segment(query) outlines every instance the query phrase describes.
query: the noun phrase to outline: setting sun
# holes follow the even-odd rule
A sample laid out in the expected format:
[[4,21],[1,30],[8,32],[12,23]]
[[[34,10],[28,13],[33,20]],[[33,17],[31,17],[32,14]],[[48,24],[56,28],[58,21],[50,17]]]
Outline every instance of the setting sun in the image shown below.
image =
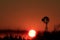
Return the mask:
[[36,35],[36,31],[34,30],[30,30],[28,34],[30,37],[35,37]]

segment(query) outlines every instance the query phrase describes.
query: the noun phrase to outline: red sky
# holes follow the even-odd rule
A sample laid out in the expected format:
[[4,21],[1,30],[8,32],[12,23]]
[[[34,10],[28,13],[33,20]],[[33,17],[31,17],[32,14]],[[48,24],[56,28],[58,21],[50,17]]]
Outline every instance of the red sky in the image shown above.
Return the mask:
[[19,29],[24,30],[28,30],[26,29],[31,28],[43,31],[45,29],[45,25],[41,20],[44,16],[48,16],[50,19],[50,21],[48,25],[48,30],[51,31],[53,30],[54,25],[60,24],[60,0],[0,0],[0,29],[10,29],[17,30],[15,29],[21,30]]

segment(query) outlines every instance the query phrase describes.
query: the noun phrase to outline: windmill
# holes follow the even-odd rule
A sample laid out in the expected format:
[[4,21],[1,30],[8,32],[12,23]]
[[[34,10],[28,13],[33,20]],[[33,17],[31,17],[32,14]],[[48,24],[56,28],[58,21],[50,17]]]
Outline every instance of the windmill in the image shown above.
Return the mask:
[[42,21],[46,24],[45,31],[48,31],[48,26],[49,18],[46,16],[42,18]]

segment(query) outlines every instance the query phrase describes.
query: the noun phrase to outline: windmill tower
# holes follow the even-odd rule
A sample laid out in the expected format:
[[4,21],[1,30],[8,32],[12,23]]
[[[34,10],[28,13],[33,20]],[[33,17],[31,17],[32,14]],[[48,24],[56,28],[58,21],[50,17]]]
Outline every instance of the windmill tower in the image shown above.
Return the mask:
[[48,31],[48,25],[49,19],[46,15],[43,19],[42,17],[42,21],[46,24],[45,31]]

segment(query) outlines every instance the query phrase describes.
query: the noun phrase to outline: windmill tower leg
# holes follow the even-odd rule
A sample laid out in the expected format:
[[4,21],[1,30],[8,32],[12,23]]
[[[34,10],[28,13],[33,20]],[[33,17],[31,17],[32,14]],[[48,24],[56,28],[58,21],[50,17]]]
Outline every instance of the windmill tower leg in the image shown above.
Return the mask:
[[47,33],[48,30],[48,26],[46,22],[45,32],[46,31]]

